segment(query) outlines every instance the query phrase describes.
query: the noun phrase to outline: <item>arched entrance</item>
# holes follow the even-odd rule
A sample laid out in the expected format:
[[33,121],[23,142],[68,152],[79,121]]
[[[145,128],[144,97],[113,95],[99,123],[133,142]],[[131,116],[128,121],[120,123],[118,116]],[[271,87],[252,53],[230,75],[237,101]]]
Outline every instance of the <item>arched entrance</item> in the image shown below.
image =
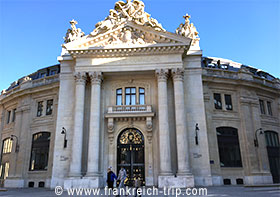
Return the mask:
[[145,172],[144,151],[144,137],[142,133],[137,129],[133,128],[127,128],[120,133],[118,137],[117,146],[117,171],[118,173],[122,166],[126,169],[128,181],[127,179],[127,185],[132,186],[136,177],[139,177],[143,185],[145,184]]

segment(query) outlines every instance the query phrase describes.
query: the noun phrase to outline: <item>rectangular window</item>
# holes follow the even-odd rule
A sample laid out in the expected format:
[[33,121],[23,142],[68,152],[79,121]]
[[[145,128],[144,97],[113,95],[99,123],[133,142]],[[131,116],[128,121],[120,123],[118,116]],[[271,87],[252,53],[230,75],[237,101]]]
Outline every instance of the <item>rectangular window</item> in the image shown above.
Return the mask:
[[125,88],[125,105],[136,105],[136,88]]
[[221,94],[217,93],[214,93],[214,99],[215,109],[222,109]]
[[120,88],[121,89],[117,89],[116,92],[116,105],[122,105],[122,89]]
[[12,116],[12,122],[15,122],[16,114],[16,109],[13,109]]
[[145,89],[143,88],[139,88],[139,103],[140,105],[144,105],[145,103]]
[[3,154],[10,153],[11,153],[12,149],[13,141],[12,142],[11,138],[6,138],[8,139],[3,140],[3,151],[2,149]]
[[38,117],[42,116],[43,108],[43,101],[39,101],[41,102],[38,102],[37,111],[37,117]]
[[39,78],[42,78],[46,76],[46,73],[44,71],[42,74],[41,72]]
[[8,111],[7,114],[7,124],[11,123],[10,122],[11,111]]
[[269,101],[267,101],[267,107],[268,113],[271,117],[273,115],[272,111],[271,102]]
[[51,115],[53,110],[53,99],[49,100],[47,100],[46,113],[46,115]]
[[225,94],[225,101],[226,109],[229,110],[233,110],[232,103],[231,95]]
[[57,72],[57,70],[51,70],[49,75],[55,75]]
[[264,100],[263,102],[263,100],[259,100],[260,108],[261,114],[265,114]]

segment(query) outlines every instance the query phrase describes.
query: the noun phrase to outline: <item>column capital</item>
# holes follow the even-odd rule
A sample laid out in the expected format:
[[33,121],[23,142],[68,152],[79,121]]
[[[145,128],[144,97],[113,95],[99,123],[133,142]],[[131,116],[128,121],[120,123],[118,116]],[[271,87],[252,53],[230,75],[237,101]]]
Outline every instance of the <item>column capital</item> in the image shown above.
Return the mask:
[[158,80],[159,81],[166,81],[168,77],[169,72],[168,69],[156,69],[155,73]]
[[184,68],[174,68],[171,70],[172,76],[174,81],[180,80],[180,81],[184,79]]
[[74,75],[75,80],[77,84],[85,84],[86,78],[86,73],[84,72],[75,72]]
[[91,80],[91,83],[94,84],[101,84],[102,78],[102,72],[98,71],[93,71],[95,72],[89,72],[89,76]]

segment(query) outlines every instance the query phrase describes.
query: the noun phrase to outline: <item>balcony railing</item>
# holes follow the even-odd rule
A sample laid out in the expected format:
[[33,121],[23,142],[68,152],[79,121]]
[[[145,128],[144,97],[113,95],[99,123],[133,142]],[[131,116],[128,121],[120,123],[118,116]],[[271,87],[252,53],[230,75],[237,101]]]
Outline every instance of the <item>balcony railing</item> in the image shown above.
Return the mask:
[[108,107],[108,113],[131,113],[148,112],[152,112],[152,106],[150,105],[115,105],[117,106],[112,106]]

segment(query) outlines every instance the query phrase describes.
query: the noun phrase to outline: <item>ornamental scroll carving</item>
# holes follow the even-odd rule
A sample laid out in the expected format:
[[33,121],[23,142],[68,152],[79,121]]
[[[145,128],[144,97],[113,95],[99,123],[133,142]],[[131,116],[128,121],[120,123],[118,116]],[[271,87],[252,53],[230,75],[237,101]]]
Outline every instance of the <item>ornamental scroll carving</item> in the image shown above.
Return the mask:
[[177,29],[176,30],[176,34],[192,39],[191,47],[192,46],[198,46],[199,48],[199,40],[200,40],[198,36],[198,30],[197,32],[196,28],[193,23],[190,23],[190,15],[186,14],[186,15],[182,17],[185,19],[185,24],[181,23]]
[[89,76],[91,80],[91,83],[94,84],[100,84],[102,80],[102,73],[97,71],[93,72],[89,72]]
[[114,29],[124,22],[129,21],[135,22],[137,24],[151,27],[158,31],[166,31],[162,26],[156,19],[151,18],[149,14],[144,11],[145,6],[143,2],[139,0],[127,0],[127,2],[119,1],[115,3],[115,7],[109,11],[109,16],[108,16],[102,21],[98,22],[95,26],[95,28],[91,34],[92,35],[94,36],[98,34],[106,32],[109,30]]
[[179,80],[183,80],[184,76],[184,69],[182,68],[175,68],[171,70],[173,79],[174,81]]
[[86,80],[87,76],[86,78],[86,73],[84,72],[76,72],[74,75],[74,76],[76,83],[84,84]]
[[68,29],[65,37],[64,38],[64,42],[67,43],[71,42],[78,39],[79,38],[83,37],[85,35],[84,32],[82,32],[80,28],[76,28],[76,24],[78,24],[77,21],[73,20],[72,19],[69,23],[71,24],[71,29]]
[[156,69],[156,73],[155,71],[156,75],[156,76],[158,80],[159,81],[166,81],[169,75],[169,73],[168,69]]

